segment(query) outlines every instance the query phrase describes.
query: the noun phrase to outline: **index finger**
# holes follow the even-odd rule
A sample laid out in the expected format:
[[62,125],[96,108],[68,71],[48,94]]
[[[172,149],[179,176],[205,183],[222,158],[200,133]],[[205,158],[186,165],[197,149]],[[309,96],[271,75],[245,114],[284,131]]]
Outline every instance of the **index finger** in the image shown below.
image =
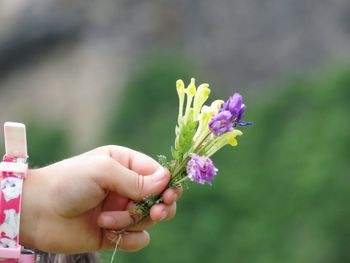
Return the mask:
[[84,155],[101,155],[108,156],[112,158],[125,167],[139,174],[144,175],[148,175],[152,174],[157,170],[162,167],[159,163],[152,158],[140,152],[131,149],[126,147],[114,145],[109,145],[107,146],[103,146],[90,151],[85,153]]

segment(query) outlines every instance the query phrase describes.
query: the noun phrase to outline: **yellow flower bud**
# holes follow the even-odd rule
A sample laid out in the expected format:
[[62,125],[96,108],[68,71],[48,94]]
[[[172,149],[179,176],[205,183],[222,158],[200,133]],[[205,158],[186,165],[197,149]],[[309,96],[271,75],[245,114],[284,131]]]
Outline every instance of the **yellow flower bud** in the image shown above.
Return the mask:
[[201,140],[209,130],[208,125],[208,124],[210,120],[213,115],[211,108],[205,105],[201,108],[201,112],[199,115],[199,124],[196,133],[193,138],[195,142],[197,142]]
[[212,102],[211,106],[210,106],[212,110],[214,113],[218,111],[221,107],[224,102],[223,100],[216,100]]
[[237,136],[241,136],[243,133],[239,130],[235,129],[231,131],[224,134],[217,138],[217,140],[213,146],[212,145],[211,149],[208,149],[207,156],[209,156],[213,155],[213,154],[224,146],[228,144],[229,144],[232,146],[237,146],[238,143],[237,142],[236,138]]
[[198,88],[197,92],[195,96],[193,104],[194,112],[194,119],[196,120],[198,116],[203,105],[208,98],[210,93],[209,85],[207,84],[201,84]]
[[185,114],[184,119],[188,119],[189,117],[189,110],[190,110],[193,98],[195,96],[196,92],[195,80],[196,79],[192,78],[190,84],[188,86],[185,90],[187,100]]
[[193,78],[191,78],[191,81],[186,90],[186,92],[188,95],[193,97],[196,93],[195,79]]
[[176,85],[177,92],[179,97],[179,107],[178,120],[178,124],[180,124],[182,120],[183,112],[184,99],[185,93],[185,86],[183,81],[181,80],[177,80]]
[[177,79],[176,86],[178,93],[184,93],[185,87],[183,86],[185,86],[183,81],[180,79],[178,81]]
[[223,138],[221,138],[223,145],[229,144],[233,146],[236,146],[237,144],[236,136],[241,136],[243,134],[240,130],[234,129],[233,131],[229,132],[226,133],[221,136]]

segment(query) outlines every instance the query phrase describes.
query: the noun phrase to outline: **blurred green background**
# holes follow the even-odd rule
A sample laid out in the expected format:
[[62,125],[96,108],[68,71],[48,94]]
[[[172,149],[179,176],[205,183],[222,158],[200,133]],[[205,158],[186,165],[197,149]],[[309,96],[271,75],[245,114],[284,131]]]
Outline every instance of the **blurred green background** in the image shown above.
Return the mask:
[[[24,2],[16,1],[3,1],[0,5],[0,122],[11,120],[26,123],[31,167],[39,167],[105,144],[118,144],[138,150],[156,158],[159,153],[170,156],[178,110],[175,83],[178,78],[188,83],[193,76],[199,84],[205,82],[210,84],[212,93],[208,103],[215,99],[225,99],[235,92],[242,93],[247,108],[244,119],[254,122],[254,126],[242,128],[244,135],[238,138],[238,148],[226,147],[213,158],[219,172],[212,187],[191,184],[179,202],[177,215],[172,221],[160,223],[150,230],[152,241],[148,247],[136,253],[118,252],[116,262],[129,263],[179,262],[188,263],[198,262],[281,263],[339,263],[350,262],[350,124],[349,120],[350,108],[350,2],[346,0],[326,1],[311,0],[279,1],[242,0],[228,1],[101,1],[29,0]],[[110,262],[111,252],[104,250],[101,254],[102,262]],[[1,152],[4,147],[0,139]]]
[[[254,91],[243,92],[244,100],[248,107],[244,119],[254,122],[254,126],[241,128],[245,135],[238,138],[239,146],[234,148],[227,146],[213,158],[220,171],[212,187],[190,184],[179,202],[177,215],[172,221],[161,223],[150,230],[152,241],[146,249],[136,253],[117,252],[117,262],[204,262],[244,262],[255,263],[304,262],[313,263],[330,262],[337,263],[350,262],[350,194],[349,187],[350,125],[349,121],[350,105],[350,70],[342,66],[311,76],[295,76],[262,94]],[[111,113],[110,126],[99,140],[101,144],[113,143],[123,145],[146,153],[154,157],[158,154],[168,154],[174,138],[174,128],[177,116],[177,96],[174,82],[181,77],[188,83],[193,69],[180,63],[161,58],[151,63],[145,62],[132,76],[124,89],[122,103],[116,106]],[[67,133],[59,123],[40,123],[28,118],[27,123],[30,161],[32,167],[41,166],[66,157],[74,153]],[[210,85],[213,92],[210,102],[217,98],[225,98],[238,89],[217,93],[215,85]],[[101,253],[102,262],[110,262],[111,252],[106,251]],[[197,84],[211,81],[204,78],[197,78]]]
[[[340,67],[315,76],[294,76],[265,93],[242,92],[248,108],[244,120],[254,121],[254,126],[242,128],[244,135],[238,139],[239,145],[234,148],[227,146],[213,158],[220,171],[212,187],[190,184],[178,204],[178,214],[172,221],[159,224],[151,230],[152,243],[145,249],[136,253],[117,252],[117,262],[260,262],[272,263],[283,262],[350,262],[350,225],[349,188],[350,124],[348,120],[350,109],[350,70]],[[188,84],[192,68],[173,61],[169,65],[164,58],[141,65],[139,71],[133,73],[124,90],[122,104],[116,105],[115,111],[101,143],[112,143],[124,145],[142,151],[154,157],[158,154],[169,154],[170,147],[173,143],[177,109],[177,95],[175,89],[175,80],[182,77]],[[64,131],[54,125],[37,124],[28,120],[28,138],[32,166],[41,165],[63,158],[70,151],[69,142]],[[211,99],[228,97],[231,93],[219,94],[215,90],[215,85],[211,85],[213,92]],[[104,263],[110,261],[111,252],[100,253]],[[197,83],[207,80],[197,78]]]

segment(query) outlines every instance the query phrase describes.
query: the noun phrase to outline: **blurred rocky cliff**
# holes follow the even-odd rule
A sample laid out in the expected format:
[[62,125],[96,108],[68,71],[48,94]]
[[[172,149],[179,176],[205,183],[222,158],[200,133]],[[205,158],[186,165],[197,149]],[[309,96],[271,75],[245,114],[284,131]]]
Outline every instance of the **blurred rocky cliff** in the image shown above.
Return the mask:
[[145,55],[159,50],[192,61],[210,78],[202,81],[214,81],[224,87],[236,87],[262,89],[291,74],[310,72],[330,63],[346,63],[350,57],[350,2],[346,0],[286,0],[184,1],[114,1],[110,0],[90,1],[46,0],[6,0],[0,2],[0,121],[21,119],[31,116],[65,122],[68,130],[75,136],[79,135],[78,146],[88,145],[90,141],[101,133],[105,124],[105,117],[111,104],[116,102],[115,95],[123,85],[132,70]]

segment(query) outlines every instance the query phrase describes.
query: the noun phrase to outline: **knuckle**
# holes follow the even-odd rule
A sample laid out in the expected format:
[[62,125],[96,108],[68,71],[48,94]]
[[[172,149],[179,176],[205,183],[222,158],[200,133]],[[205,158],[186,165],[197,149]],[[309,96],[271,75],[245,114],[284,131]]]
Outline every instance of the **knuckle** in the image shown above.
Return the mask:
[[139,200],[143,198],[145,190],[144,192],[145,183],[144,176],[137,174],[136,173],[135,186],[135,198]]
[[97,163],[98,163],[97,168],[100,172],[103,171],[107,172],[111,172],[113,168],[113,159],[111,157],[107,156],[99,156]]

